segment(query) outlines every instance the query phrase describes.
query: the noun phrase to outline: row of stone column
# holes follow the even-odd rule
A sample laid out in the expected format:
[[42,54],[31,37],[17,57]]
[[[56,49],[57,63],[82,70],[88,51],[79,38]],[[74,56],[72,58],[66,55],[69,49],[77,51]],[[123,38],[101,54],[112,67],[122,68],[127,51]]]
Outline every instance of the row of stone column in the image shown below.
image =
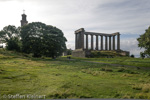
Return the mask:
[[[109,36],[105,36],[105,45],[105,49],[103,47],[103,38],[104,36],[102,35],[95,35],[96,37],[96,49],[97,51],[99,46],[98,43],[98,36],[102,37],[101,38],[101,50],[106,50],[108,50],[108,40],[107,40],[109,37],[109,50],[115,50],[116,50],[115,47],[115,37],[116,35]],[[120,49],[120,34],[117,34],[117,50],[121,50]],[[94,47],[93,43],[94,45],[93,39],[93,35],[90,34],[91,36],[91,50],[95,50],[94,49],[93,47]],[[89,34],[86,34],[86,50],[88,50],[88,42],[89,44],[88,40],[88,36]],[[112,46],[111,39],[113,36],[113,42],[112,40],[113,44],[113,48],[111,48]]]

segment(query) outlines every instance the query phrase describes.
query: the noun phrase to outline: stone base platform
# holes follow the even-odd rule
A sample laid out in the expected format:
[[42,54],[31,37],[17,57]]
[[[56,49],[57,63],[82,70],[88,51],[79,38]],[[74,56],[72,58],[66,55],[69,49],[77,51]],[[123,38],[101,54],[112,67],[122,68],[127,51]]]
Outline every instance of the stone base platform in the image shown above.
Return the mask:
[[[114,52],[118,54],[116,55],[123,56],[130,56],[130,53],[128,51],[118,50],[112,51],[114,50],[102,50],[104,51],[99,50],[101,51],[93,50],[92,51],[90,50],[77,49],[73,51],[72,54],[73,57],[84,57],[82,58],[86,57],[90,57],[92,53],[90,52],[101,52],[101,53],[105,52],[105,55],[107,52],[111,53],[109,52]],[[108,53],[108,55],[109,55],[109,54]]]
[[88,51],[81,49],[77,49],[73,51],[72,54],[73,57],[86,57],[91,54],[91,51],[88,50]]
[[121,50],[119,51],[115,51],[118,53],[122,56],[130,56],[130,52],[129,51],[125,51]]

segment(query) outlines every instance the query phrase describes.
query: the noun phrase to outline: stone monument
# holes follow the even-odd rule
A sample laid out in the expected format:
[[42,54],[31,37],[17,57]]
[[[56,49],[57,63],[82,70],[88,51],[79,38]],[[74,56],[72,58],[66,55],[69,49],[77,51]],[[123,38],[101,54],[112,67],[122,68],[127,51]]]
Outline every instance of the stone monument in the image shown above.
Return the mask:
[[[120,33],[118,32],[113,33],[109,34],[103,33],[87,32],[83,29],[85,28],[81,28],[75,31],[75,49],[72,54],[72,56],[79,57],[88,57],[86,56],[90,55],[91,51],[95,50],[98,51],[115,51],[121,55],[127,55],[128,57],[129,53],[128,51],[124,51],[120,49]],[[94,38],[93,38],[94,36],[96,41],[94,42]],[[90,45],[89,44],[89,38],[91,42],[90,41]],[[116,43],[115,40],[115,39],[117,39]],[[105,49],[104,47],[105,44]],[[105,37],[105,41],[104,39]],[[93,44],[95,43],[95,45]],[[89,45],[90,47],[89,49]],[[93,47],[95,46],[95,48]]]

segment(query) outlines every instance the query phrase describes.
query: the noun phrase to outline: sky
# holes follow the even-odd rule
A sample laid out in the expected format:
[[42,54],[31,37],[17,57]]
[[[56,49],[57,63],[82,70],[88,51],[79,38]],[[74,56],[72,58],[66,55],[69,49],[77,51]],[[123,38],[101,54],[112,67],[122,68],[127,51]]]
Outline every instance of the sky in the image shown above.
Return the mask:
[[23,14],[23,10],[25,10],[25,14],[27,15],[27,20],[29,23],[34,22],[42,22],[48,25],[52,25],[55,26],[63,31],[64,35],[67,39],[67,43],[66,44],[68,49],[70,48],[74,50],[75,46],[75,36],[74,31],[80,28],[84,28],[86,30],[84,31],[103,33],[109,33],[120,32],[121,36],[121,49],[126,51],[130,51],[130,54],[139,55],[139,53],[144,50],[139,48],[138,47],[138,43],[137,38],[142,34],[143,34],[150,24],[150,0],[0,0],[0,30],[2,30],[4,26],[10,25],[14,25],[18,28],[20,26],[21,14]]

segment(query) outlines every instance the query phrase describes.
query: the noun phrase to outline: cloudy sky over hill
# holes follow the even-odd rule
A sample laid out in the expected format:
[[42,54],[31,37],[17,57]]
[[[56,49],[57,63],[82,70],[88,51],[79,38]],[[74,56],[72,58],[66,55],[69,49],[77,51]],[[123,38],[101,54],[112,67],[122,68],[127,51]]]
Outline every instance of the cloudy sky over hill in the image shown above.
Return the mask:
[[140,36],[138,35],[143,34],[150,24],[150,10],[149,12],[150,6],[150,0],[0,0],[0,14],[1,12],[0,21],[0,28],[1,30],[4,26],[11,25],[20,26],[21,14],[23,13],[23,9],[25,9],[25,13],[27,14],[27,18],[28,22],[34,22],[38,21],[42,22],[46,24],[55,26],[62,30],[64,34],[68,41],[67,43],[67,47],[70,48],[74,49],[74,31],[78,29],[83,27],[87,31],[105,33],[109,33],[120,32],[121,34],[121,49],[126,50],[131,52],[131,54],[138,55],[141,50],[139,49],[137,45],[139,43],[135,40]]

